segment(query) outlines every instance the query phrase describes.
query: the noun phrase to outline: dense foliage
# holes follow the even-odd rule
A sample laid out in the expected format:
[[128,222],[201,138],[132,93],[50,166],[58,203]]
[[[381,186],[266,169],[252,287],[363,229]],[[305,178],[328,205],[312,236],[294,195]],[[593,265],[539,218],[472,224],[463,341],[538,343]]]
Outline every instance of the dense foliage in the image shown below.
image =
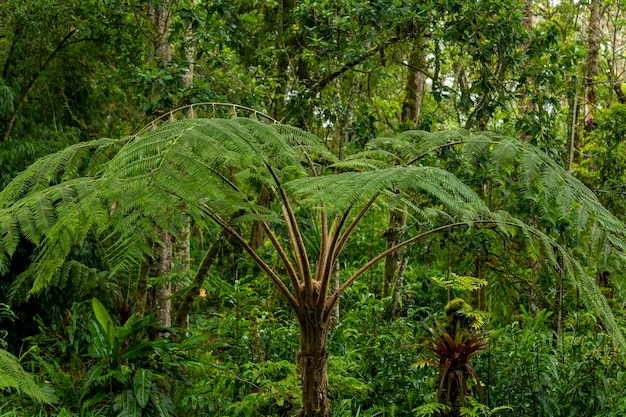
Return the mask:
[[[626,410],[624,356],[625,151],[626,97],[622,87],[624,64],[624,5],[621,1],[421,1],[111,0],[5,0],[0,7],[0,416],[327,416],[552,416],[622,416]],[[320,379],[329,402],[309,403],[321,390],[306,389],[306,335],[322,329]],[[457,296],[470,304],[478,326],[457,338],[445,325],[445,306]],[[455,349],[467,356],[452,372],[440,372]]]

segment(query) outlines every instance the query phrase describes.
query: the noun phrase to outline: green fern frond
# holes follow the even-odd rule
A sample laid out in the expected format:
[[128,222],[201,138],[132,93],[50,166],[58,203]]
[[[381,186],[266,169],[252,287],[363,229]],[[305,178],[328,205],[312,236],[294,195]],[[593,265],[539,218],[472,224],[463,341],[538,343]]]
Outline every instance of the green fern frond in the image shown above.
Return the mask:
[[0,390],[7,389],[14,389],[19,393],[26,395],[38,403],[43,403],[48,404],[56,401],[56,398],[50,389],[45,389],[36,382],[31,375],[24,370],[20,364],[18,358],[5,350],[0,349],[0,374],[3,376],[0,379]]
[[433,281],[444,288],[448,288],[452,289],[456,291],[472,291],[477,290],[487,285],[487,280],[478,278],[471,276],[464,276],[451,273],[450,275],[450,279],[443,277],[430,277]]
[[119,146],[121,140],[105,139],[79,143],[68,147],[58,152],[49,155],[38,160],[17,176],[0,192],[0,209],[31,193],[41,191],[57,183],[97,171],[103,163],[108,160],[107,156],[108,152],[114,152],[115,148]]
[[[329,208],[336,210],[341,210],[367,200],[375,195],[386,191],[398,195],[402,192],[406,196],[424,195],[434,198],[454,213],[454,217],[461,218],[468,221],[472,221],[489,212],[486,205],[474,191],[449,172],[433,167],[394,167],[364,172],[347,172],[336,174],[331,174],[316,178],[307,178],[288,182],[285,186],[288,190],[298,196],[310,196],[313,201],[325,200],[329,202]],[[407,198],[401,204],[409,204],[411,200]]]
[[440,415],[446,413],[450,407],[444,404],[437,402],[432,402],[430,403],[426,403],[412,410],[416,417],[428,417]]

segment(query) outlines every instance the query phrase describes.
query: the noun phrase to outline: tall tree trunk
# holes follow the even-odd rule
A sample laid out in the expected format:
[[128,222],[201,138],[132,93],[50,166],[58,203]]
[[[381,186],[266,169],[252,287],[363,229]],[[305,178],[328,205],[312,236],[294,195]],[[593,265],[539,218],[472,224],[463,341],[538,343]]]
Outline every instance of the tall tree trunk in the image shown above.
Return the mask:
[[[262,246],[265,241],[266,237],[261,221],[256,221],[252,223],[252,228],[250,240],[250,244],[253,249],[257,249]],[[258,201],[258,205],[265,207],[269,207],[270,202],[271,198],[271,194],[266,186],[261,186],[259,193]]]
[[154,27],[152,41],[154,50],[158,59],[162,60],[164,64],[168,65],[171,61],[172,55],[172,48],[169,40],[170,24],[170,10],[167,3],[163,1],[158,1],[157,4],[150,6],[149,13],[150,19]]
[[192,287],[182,298],[179,303],[176,313],[174,324],[178,327],[188,327],[188,316],[194,300],[200,293],[200,289],[214,262],[219,252],[220,248],[219,242],[214,242],[207,251],[198,268],[191,285]]
[[[404,234],[404,230],[406,226],[407,216],[406,211],[394,210],[389,215],[388,227],[386,232],[387,244],[387,248],[390,248],[398,244]],[[382,293],[383,297],[389,296],[397,279],[397,273],[400,263],[400,251],[395,251],[387,256],[385,259],[383,283]]]
[[[150,6],[148,13],[154,27],[153,32],[153,49],[157,58],[162,61],[164,65],[169,65],[172,57],[171,46],[169,39],[169,30],[170,12],[167,2],[160,1],[155,4]],[[172,323],[171,317],[172,309],[171,300],[172,290],[172,286],[171,282],[165,282],[151,289],[149,297],[149,306],[151,310],[156,309],[155,318],[158,327],[164,328],[171,327]],[[171,235],[167,231],[160,229],[159,234],[160,243],[157,249],[154,262],[151,266],[151,271],[150,276],[155,277],[160,277],[172,271],[173,251],[173,240]],[[162,336],[165,334],[160,334],[157,336]]]
[[576,153],[576,145],[578,134],[577,126],[579,109],[578,102],[578,82],[575,76],[570,82],[572,91],[569,95],[568,100],[569,107],[568,116],[568,121],[567,152],[567,167],[569,172],[572,172],[574,160]]
[[[519,117],[524,118],[533,112],[534,106],[532,101],[531,86],[536,81],[528,79],[526,83],[522,83],[520,91]],[[533,0],[524,0],[524,17],[522,21],[522,25],[527,35],[527,38],[523,44],[522,49],[522,53],[526,53],[530,47],[533,21]],[[527,142],[532,138],[523,130],[520,134],[521,139]]]
[[[195,71],[195,61],[196,47],[194,39],[194,34],[192,30],[192,22],[190,22],[185,31],[183,38],[183,46],[185,53],[185,57],[188,65],[186,71],[182,77],[184,85],[187,87],[191,86],[193,82]],[[189,6],[192,10],[196,5],[196,0],[191,0]]]
[[405,273],[409,260],[408,256],[404,256],[401,263],[400,267],[398,271],[397,278],[394,288],[393,298],[390,310],[390,317],[396,316],[400,302],[399,301],[401,297],[404,280]]
[[[423,41],[421,36],[417,38],[410,54],[407,69],[407,74],[404,91],[404,96],[401,113],[401,121],[404,126],[412,125],[417,126],[419,122],[424,91],[424,79],[423,70],[425,66],[423,51]],[[398,272],[402,261],[400,252],[396,251],[389,254],[385,259],[382,293],[384,297],[392,295],[392,288],[397,287],[393,294],[401,295],[401,288],[397,288],[398,284],[402,285],[404,279],[399,279]],[[407,215],[405,211],[392,211],[389,216],[388,228],[386,233],[387,241],[387,248],[391,248],[397,244],[403,236],[406,225]],[[398,300],[394,300],[391,304],[397,303]]]
[[416,42],[409,56],[404,93],[404,98],[401,113],[401,120],[403,124],[417,126],[420,117],[423,98],[424,93],[425,77],[423,70],[425,66],[423,50],[423,42],[420,37]]
[[[190,247],[191,225],[191,219],[186,215],[182,226],[173,237],[173,270],[176,272],[186,272],[190,270],[191,264]],[[174,311],[172,312],[173,324],[178,327],[184,328],[188,328],[188,315],[189,309],[186,310],[186,314],[183,315],[179,313],[184,309],[183,304],[185,301],[185,297],[174,300]],[[185,285],[185,281],[179,280],[175,285],[176,292],[182,290]]]
[[626,104],[626,96],[623,90],[621,81],[615,81],[613,84],[613,88],[616,93],[618,100],[619,104]]
[[589,4],[589,14],[588,29],[587,33],[588,37],[587,64],[585,82],[586,91],[585,114],[584,126],[587,131],[595,129],[596,124],[594,116],[594,108],[596,104],[596,84],[599,73],[600,28],[600,8],[597,0],[592,0]]

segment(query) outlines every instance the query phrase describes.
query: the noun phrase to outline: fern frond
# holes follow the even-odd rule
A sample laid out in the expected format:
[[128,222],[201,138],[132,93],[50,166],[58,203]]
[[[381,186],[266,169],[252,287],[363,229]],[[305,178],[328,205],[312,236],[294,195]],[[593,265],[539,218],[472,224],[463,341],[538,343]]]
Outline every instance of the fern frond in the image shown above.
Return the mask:
[[430,403],[426,403],[412,410],[416,417],[428,417],[440,415],[445,413],[449,411],[450,407],[442,403],[436,402],[432,402]]
[[7,389],[15,389],[19,393],[26,395],[38,403],[50,403],[55,402],[56,398],[51,390],[42,388],[33,378],[30,374],[25,371],[20,364],[18,358],[5,350],[0,349],[0,374],[3,376],[0,379],[0,390]]
[[72,179],[85,174],[92,174],[98,170],[104,162],[108,161],[108,153],[113,152],[120,144],[121,140],[107,139],[100,139],[92,141],[79,143],[68,147],[58,152],[49,155],[38,160],[17,176],[0,192],[0,209],[31,193],[41,191],[62,181]]

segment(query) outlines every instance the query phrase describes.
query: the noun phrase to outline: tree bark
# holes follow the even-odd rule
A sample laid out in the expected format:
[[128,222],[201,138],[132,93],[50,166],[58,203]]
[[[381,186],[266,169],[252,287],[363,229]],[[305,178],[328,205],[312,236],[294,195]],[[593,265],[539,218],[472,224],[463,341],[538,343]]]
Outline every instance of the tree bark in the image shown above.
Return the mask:
[[[251,237],[250,238],[250,246],[255,250],[262,246],[265,242],[266,236],[262,223],[258,221],[254,221],[252,225]],[[258,199],[258,205],[265,207],[269,207],[271,199],[271,195],[269,191],[266,186],[261,186]]]
[[[151,289],[150,294],[150,303],[152,308],[155,312],[155,320],[158,326],[162,328],[171,327],[171,302],[172,288],[170,282],[165,282]],[[161,242],[156,251],[156,256],[150,272],[150,276],[155,277],[160,277],[172,271],[172,238],[170,234],[160,229],[159,233]]]
[[425,66],[423,51],[423,46],[420,38],[416,42],[409,56],[407,71],[407,76],[405,84],[404,97],[401,113],[401,122],[406,125],[411,124],[416,127],[420,117],[423,98],[424,93],[425,77],[422,70]]
[[[422,43],[424,43],[420,35],[416,40],[409,56],[404,92],[404,97],[401,112],[401,123],[406,126],[412,124],[418,126],[420,116],[424,91],[424,75],[422,70],[425,66]],[[398,270],[402,261],[400,252],[396,251],[389,254],[385,259],[383,283],[382,293],[384,297],[392,295],[392,291],[395,286],[394,296],[400,296],[401,292],[401,288],[397,288],[397,284],[402,285],[403,280],[398,280]],[[406,210],[400,211],[392,211],[389,216],[389,221],[386,234],[387,240],[387,248],[391,248],[397,244],[403,236],[406,225],[407,217]],[[394,299],[392,303],[397,303],[398,299]]]
[[616,93],[618,100],[620,104],[626,104],[626,96],[622,88],[622,83],[619,81],[613,83],[613,88]]
[[154,27],[153,48],[158,58],[162,60],[167,65],[171,62],[172,56],[172,48],[168,38],[170,30],[169,26],[170,22],[170,11],[168,5],[164,2],[159,2],[159,3],[150,7],[149,13],[150,19]]
[[[531,91],[534,80],[526,79],[527,82],[522,84],[520,90],[520,94],[519,117],[522,118],[526,117],[534,111],[534,106],[532,100],[532,95]],[[531,37],[533,30],[533,0],[524,0],[524,17],[522,21],[522,25],[527,35],[527,37],[523,44],[522,53],[526,54],[527,53],[531,43]],[[520,132],[520,137],[523,141],[527,142],[531,140],[531,138],[526,131]]]
[[[165,65],[169,65],[172,57],[171,46],[169,39],[169,31],[170,11],[168,6],[164,1],[157,4],[150,6],[148,13],[151,21],[154,26],[152,45],[156,57],[161,60]],[[171,317],[172,309],[171,297],[172,293],[172,287],[171,282],[166,282],[151,289],[149,296],[149,304],[152,309],[156,309],[155,314],[155,320],[158,327],[164,328],[171,327],[172,323]],[[172,271],[173,251],[173,238],[166,230],[158,229],[160,243],[157,249],[154,262],[151,266],[151,271],[150,276],[155,277],[159,277]],[[158,338],[166,335],[159,333]]]
[[397,279],[395,284],[393,298],[390,310],[390,316],[393,317],[397,314],[398,310],[400,297],[401,297],[404,280],[405,273],[409,260],[409,259],[406,255],[402,260],[397,276]]
[[[182,226],[173,237],[173,261],[172,263],[174,272],[186,272],[190,270],[191,264],[190,247],[191,225],[191,219],[186,215]],[[174,311],[172,312],[173,324],[178,327],[184,328],[188,328],[188,318],[189,308],[187,308],[184,315],[179,314],[184,308],[185,297],[181,299],[177,298],[174,302]],[[186,282],[179,279],[175,286],[176,291],[182,290]],[[196,293],[199,293],[199,288],[202,283],[201,281]]]

